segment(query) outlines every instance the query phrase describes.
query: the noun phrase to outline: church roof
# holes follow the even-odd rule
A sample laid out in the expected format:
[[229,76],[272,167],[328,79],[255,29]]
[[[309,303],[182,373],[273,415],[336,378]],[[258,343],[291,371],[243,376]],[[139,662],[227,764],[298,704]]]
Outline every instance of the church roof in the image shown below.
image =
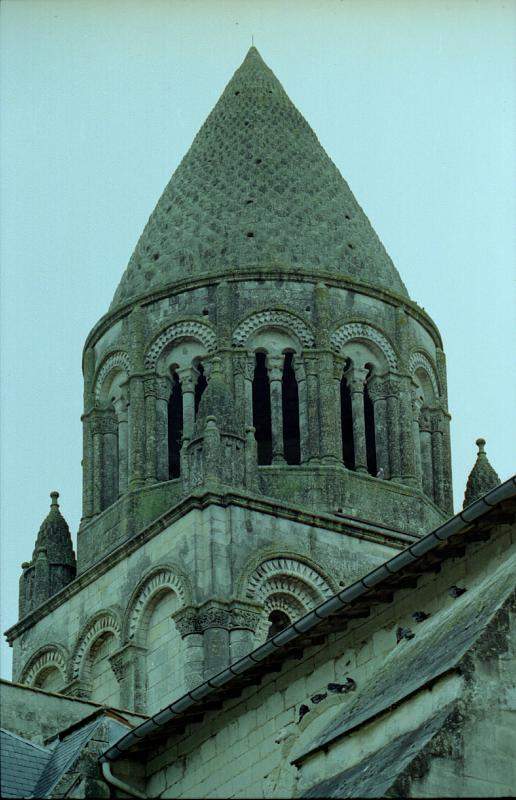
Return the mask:
[[253,46],[226,87],[161,196],[139,240],[115,294],[112,309],[183,280],[222,271],[240,272],[277,269],[347,277],[407,296],[406,288],[391,260],[344,179],[322,147],[315,134]]

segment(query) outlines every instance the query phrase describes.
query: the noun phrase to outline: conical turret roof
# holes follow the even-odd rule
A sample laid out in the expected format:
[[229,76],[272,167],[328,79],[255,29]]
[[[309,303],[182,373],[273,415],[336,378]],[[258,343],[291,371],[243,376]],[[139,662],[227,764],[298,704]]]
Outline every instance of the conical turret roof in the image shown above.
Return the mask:
[[165,289],[178,281],[227,270],[235,273],[276,268],[349,277],[407,296],[405,287],[396,269],[353,194],[306,121],[290,100],[279,82],[260,56],[253,46],[229,83],[164,191],[142,234],[113,299],[112,309],[151,292]]
[[478,449],[477,458],[468,478],[464,497],[463,508],[469,505],[495,487],[501,483],[499,476],[491,465],[485,452],[485,440],[479,437],[476,441]]
[[58,501],[59,493],[55,491],[50,493],[51,500],[51,504],[49,513],[41,525],[37,538],[33,555],[33,561],[39,549],[45,549],[47,556],[49,562],[64,565],[75,566],[75,555],[73,549],[73,545],[68,525],[65,520],[60,511]]

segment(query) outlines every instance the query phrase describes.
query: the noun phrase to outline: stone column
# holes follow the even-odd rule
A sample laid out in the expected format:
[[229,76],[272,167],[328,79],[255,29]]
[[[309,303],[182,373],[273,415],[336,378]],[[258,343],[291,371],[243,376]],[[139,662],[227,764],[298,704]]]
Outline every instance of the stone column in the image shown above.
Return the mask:
[[239,354],[234,359],[235,389],[235,394],[237,406],[240,410],[242,423],[245,427],[251,427],[253,424],[253,395],[252,386],[254,375],[255,363],[254,356],[249,354]]
[[130,642],[109,657],[110,664],[120,686],[120,707],[124,709],[133,710],[138,713],[146,713],[146,667],[145,660],[146,648]]
[[171,391],[171,385],[168,377],[160,377],[155,380],[156,392],[156,469],[158,481],[165,481],[169,480],[168,428],[168,403]]
[[83,479],[83,511],[82,515],[85,520],[94,514],[94,465],[93,428],[91,414],[85,414],[81,417],[83,425],[83,457],[82,461]]
[[129,488],[133,490],[139,488],[144,484],[145,468],[145,417],[144,380],[143,375],[134,375],[129,378],[129,392],[130,396],[129,413]]
[[397,481],[401,479],[401,464],[400,443],[399,420],[398,387],[398,381],[391,377],[384,382],[384,388],[386,396],[387,416],[387,427],[389,454],[390,474],[390,479]]
[[425,407],[421,410],[420,419],[420,437],[421,451],[422,473],[422,483],[425,494],[432,499],[434,498],[433,476],[432,457],[431,426],[431,422],[429,409]]
[[443,436],[442,413],[438,408],[431,415],[431,429],[432,457],[433,475],[434,497],[436,503],[441,509],[446,509],[443,474]]
[[273,356],[267,355],[267,364],[270,387],[271,417],[272,439],[272,464],[278,464],[285,463],[284,454],[283,431],[282,385],[282,381],[284,356]]
[[340,427],[340,402],[336,404],[335,389],[335,377],[334,356],[330,350],[317,352],[319,371],[319,412],[321,461],[328,463],[341,462],[342,447],[341,442],[337,437],[337,432]]
[[303,357],[306,379],[306,406],[308,437],[307,450],[307,457],[309,461],[318,461],[320,453],[319,420],[319,402],[318,395],[317,362],[314,353],[305,351]]
[[103,434],[101,413],[97,410],[92,413],[92,431],[93,447],[92,446],[93,464],[92,496],[93,514],[95,515],[100,513],[102,509],[102,454]]
[[450,434],[450,416],[446,410],[442,410],[442,417],[443,439],[443,483],[444,505],[445,510],[453,515],[453,502],[452,479],[451,457]]
[[353,367],[346,375],[346,377],[351,395],[352,412],[353,420],[353,432],[355,459],[355,470],[359,472],[367,473],[367,459],[365,429],[364,404],[364,388],[368,370],[364,368]]
[[408,378],[401,378],[400,383],[399,406],[400,429],[401,461],[402,481],[408,485],[417,485],[416,477],[415,458],[415,443],[413,433],[413,415],[411,389]]
[[128,404],[127,399],[124,395],[116,400],[114,404],[118,427],[118,492],[119,497],[127,491],[128,483],[129,440],[128,429]]
[[153,376],[144,380],[145,414],[145,428],[146,432],[145,443],[145,480],[146,484],[152,484],[157,482],[157,435],[156,380]]
[[245,485],[248,490],[255,493],[259,493],[259,483],[257,463],[257,447],[255,435],[255,428],[251,426],[246,427],[245,456]]
[[179,376],[182,394],[183,410],[183,436],[190,440],[194,437],[195,410],[195,387],[198,376],[197,370],[192,366],[177,369],[178,378]]
[[421,455],[420,432],[419,423],[423,400],[419,397],[413,388],[412,395],[412,411],[413,415],[412,420],[413,428],[414,450],[415,462],[416,482],[417,488],[422,488],[422,464]]
[[387,480],[390,476],[388,444],[387,403],[384,387],[379,377],[373,377],[368,384],[369,395],[374,404],[375,435],[376,453],[378,470],[383,472],[383,478]]
[[293,365],[298,389],[299,411],[300,450],[300,463],[306,463],[309,459],[309,437],[308,420],[307,399],[306,376],[304,365],[301,358],[296,354],[293,359]]
[[119,487],[118,482],[118,426],[114,409],[111,408],[104,413],[104,417],[102,421],[103,429],[102,454],[102,487],[101,491],[102,499],[102,508],[106,508],[117,500]]

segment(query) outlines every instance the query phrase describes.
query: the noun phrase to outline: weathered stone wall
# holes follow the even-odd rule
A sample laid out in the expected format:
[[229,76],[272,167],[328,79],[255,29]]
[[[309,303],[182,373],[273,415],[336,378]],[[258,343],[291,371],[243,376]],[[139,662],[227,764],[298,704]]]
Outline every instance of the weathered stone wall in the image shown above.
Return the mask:
[[267,615],[279,608],[293,620],[337,589],[392,555],[393,549],[406,543],[393,535],[387,547],[387,535],[371,529],[346,533],[344,522],[325,529],[323,518],[290,519],[279,506],[265,513],[228,502],[227,506],[214,504],[187,512],[162,530],[151,530],[146,541],[131,541],[85,573],[47,606],[42,606],[14,642],[13,673],[17,680],[35,682],[50,667],[61,679],[61,688],[67,693],[89,697],[123,707],[155,711],[207,676],[242,655],[267,634]]
[[[41,744],[53,736],[96,711],[101,707],[93,702],[51,693],[23,685],[0,680],[0,718],[2,727],[22,737]],[[124,715],[134,726],[142,721],[144,717],[124,711]]]
[[[260,687],[245,688],[240,698],[226,702],[223,709],[206,714],[201,725],[188,726],[183,735],[171,735],[148,760],[147,794],[162,797],[242,797],[329,796],[381,796],[391,789],[402,796],[510,796],[516,781],[513,754],[516,740],[512,719],[514,670],[514,621],[508,603],[512,592],[515,561],[514,532],[501,526],[489,543],[468,548],[466,557],[444,563],[441,573],[420,579],[417,589],[398,591],[392,604],[379,606],[367,620],[353,622],[346,632],[329,637],[326,644],[306,650],[302,662],[287,661],[279,675],[265,677]],[[328,686],[336,682],[350,690],[335,694]],[[400,628],[409,631],[413,638],[396,635]],[[426,616],[417,623],[414,612],[423,612]],[[466,592],[450,592],[452,585]]]
[[[327,286],[308,280],[240,279],[177,290],[172,296],[151,301],[119,319],[104,322],[94,332],[85,350],[84,483],[84,512],[78,539],[78,567],[79,573],[100,557],[107,541],[108,547],[134,535],[189,490],[184,480],[168,481],[166,420],[169,386],[167,353],[180,362],[183,389],[188,395],[192,359],[201,358],[208,372],[214,355],[221,356],[223,373],[235,401],[236,424],[242,430],[253,422],[250,398],[254,351],[262,347],[271,354],[270,370],[278,369],[284,348],[294,349],[300,402],[301,466],[285,470],[280,462],[261,470],[259,480],[253,484],[256,491],[314,510],[335,511],[338,507],[359,517],[421,533],[429,531],[452,509],[445,365],[439,337],[431,322],[413,305],[372,289],[352,291],[336,282]],[[383,481],[373,476],[371,484],[359,479],[364,469],[365,445],[356,448],[357,471],[346,470],[341,463],[339,381],[348,356],[355,362],[374,364],[373,381],[369,380],[375,407],[377,434],[376,448]],[[337,466],[329,479],[319,470],[320,464]],[[184,436],[194,436],[185,418]],[[114,456],[114,438],[118,437],[118,461]],[[356,384],[358,393],[363,392],[363,379]]]

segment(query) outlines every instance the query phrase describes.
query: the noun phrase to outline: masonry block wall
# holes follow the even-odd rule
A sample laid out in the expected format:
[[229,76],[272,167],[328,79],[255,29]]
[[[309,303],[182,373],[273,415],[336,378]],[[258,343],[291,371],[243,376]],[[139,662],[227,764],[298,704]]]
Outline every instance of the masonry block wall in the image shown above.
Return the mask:
[[210,504],[189,510],[177,509],[175,520],[163,528],[149,529],[147,538],[125,543],[27,618],[14,637],[14,673],[16,680],[117,706],[152,713],[173,699],[240,656],[267,637],[272,612],[280,611],[293,621],[337,589],[384,560],[407,542],[402,536],[372,529],[350,528],[345,523],[326,520],[311,514],[296,523],[280,506],[271,506],[267,512],[251,509],[243,499],[238,503]]
[[[279,675],[265,677],[260,687],[246,688],[239,699],[225,701],[223,710],[208,712],[201,725],[188,726],[183,735],[171,735],[148,762],[146,790],[151,797],[249,797],[326,796],[340,784],[367,797],[367,783],[352,783],[354,767],[362,775],[372,770],[375,781],[386,781],[385,792],[389,789],[386,761],[410,756],[395,788],[402,796],[503,796],[511,793],[516,777],[512,755],[516,741],[512,719],[512,686],[515,678],[513,580],[515,563],[514,532],[500,526],[490,544],[477,545],[467,558],[445,564],[440,574],[422,580],[417,589],[397,591],[393,603],[374,612],[368,621],[355,621],[345,633],[330,636],[325,645],[306,651],[302,662],[287,661]],[[432,683],[426,683],[433,653],[443,648],[454,656],[438,665]],[[355,687],[342,694],[332,694],[327,685],[351,681]],[[413,631],[414,638],[397,640],[399,628]],[[453,598],[448,589],[457,583],[467,591]],[[419,623],[413,619],[418,610],[429,616]],[[464,632],[474,630],[469,640]],[[400,742],[400,753],[393,749]]]

